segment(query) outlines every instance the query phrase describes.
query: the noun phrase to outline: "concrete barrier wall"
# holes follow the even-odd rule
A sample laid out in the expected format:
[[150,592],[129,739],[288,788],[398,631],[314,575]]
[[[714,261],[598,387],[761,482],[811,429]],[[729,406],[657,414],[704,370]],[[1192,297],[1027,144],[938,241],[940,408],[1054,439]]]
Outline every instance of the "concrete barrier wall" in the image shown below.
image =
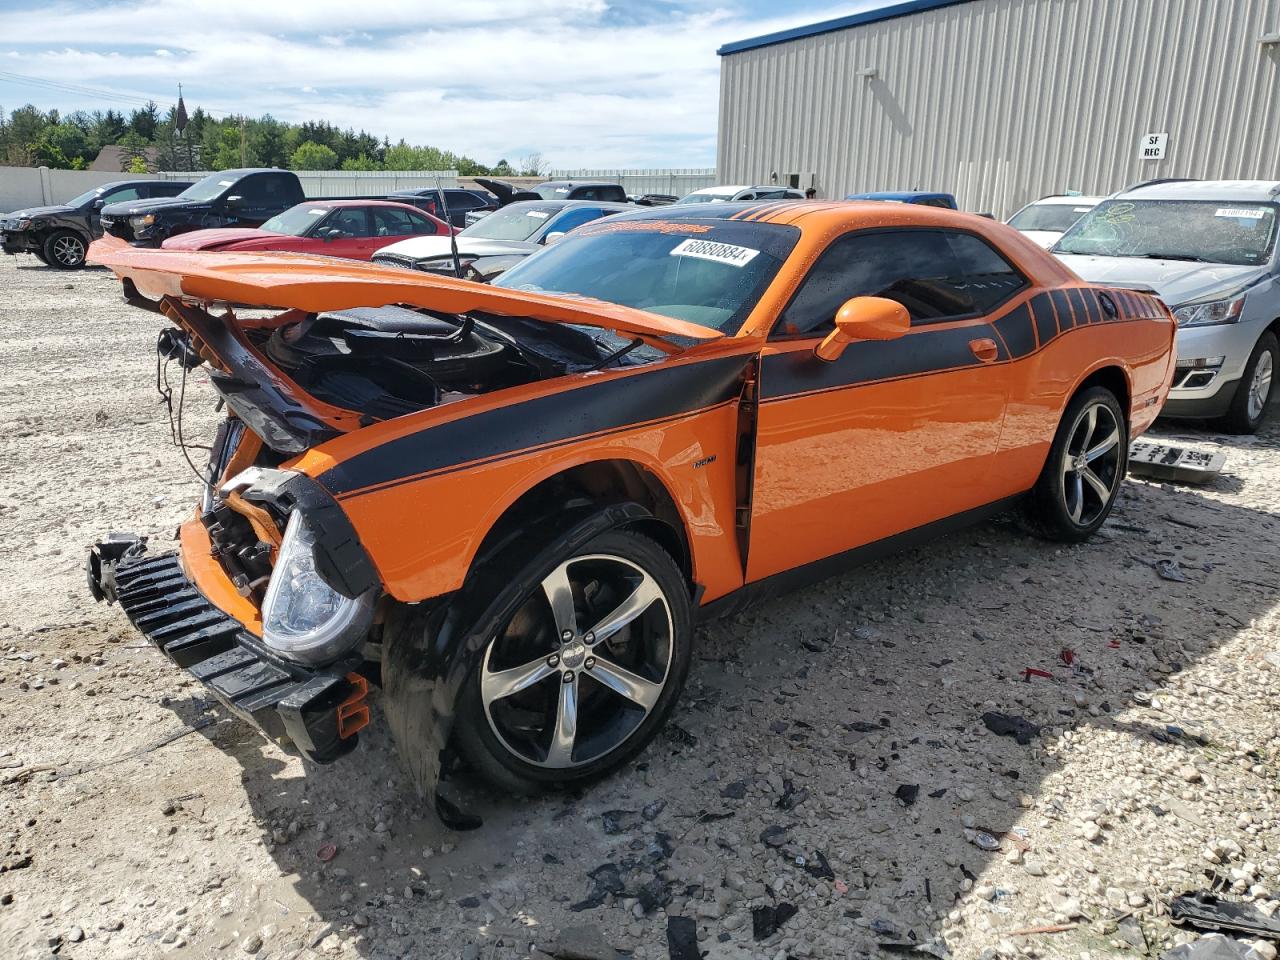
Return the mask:
[[106,171],[80,171],[60,169],[0,166],[0,211],[7,212],[28,207],[59,204],[101,184],[122,179],[157,179],[156,175],[147,174],[137,175]]

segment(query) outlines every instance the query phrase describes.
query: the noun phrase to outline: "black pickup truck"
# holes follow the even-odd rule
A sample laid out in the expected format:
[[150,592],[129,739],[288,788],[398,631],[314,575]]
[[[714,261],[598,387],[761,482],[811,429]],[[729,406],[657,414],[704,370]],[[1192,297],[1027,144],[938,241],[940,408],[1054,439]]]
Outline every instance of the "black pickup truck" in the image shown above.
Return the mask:
[[6,254],[32,254],[46,264],[61,269],[76,269],[83,266],[88,245],[103,234],[99,215],[106,205],[172,197],[191,186],[191,181],[149,180],[121,180],[100,185],[63,204],[23,209],[0,216],[0,245]]
[[193,184],[176,196],[165,199],[141,200],[110,204],[102,209],[102,228],[112,235],[139,245],[158,247],[166,237],[198,229],[234,226],[254,227],[306,199],[299,179],[293,172],[271,168],[229,169],[212,174]]

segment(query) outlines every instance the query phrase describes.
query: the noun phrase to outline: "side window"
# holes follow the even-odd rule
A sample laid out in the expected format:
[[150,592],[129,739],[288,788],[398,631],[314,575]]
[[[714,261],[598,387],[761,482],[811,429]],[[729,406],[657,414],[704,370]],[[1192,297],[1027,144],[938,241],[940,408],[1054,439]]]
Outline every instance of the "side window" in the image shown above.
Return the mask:
[[374,236],[399,236],[425,232],[417,226],[419,221],[426,223],[425,218],[415,218],[406,211],[395,208],[385,207],[372,207],[370,211],[374,219]]
[[365,237],[370,235],[366,212],[363,208],[355,207],[337,208],[324,224],[326,230],[337,229],[342,231],[344,236],[351,237]]
[[446,195],[451,211],[465,211],[477,209],[485,205],[473,192],[462,190],[448,191]]
[[570,195],[571,198],[577,200],[587,200],[596,201],[600,199],[598,189],[593,187],[586,187],[574,190]]
[[239,194],[243,198],[246,205],[255,207],[264,205],[271,201],[273,194],[270,188],[272,178],[260,175],[247,177],[229,191],[231,195]]
[[410,233],[418,235],[434,235],[440,232],[444,232],[436,222],[426,217],[409,214],[408,216],[411,221],[411,226]]
[[596,207],[587,207],[583,208],[577,208],[566,211],[554,219],[548,224],[546,233],[558,232],[566,233],[584,224],[599,218],[611,212]]
[[131,186],[118,189],[105,194],[100,198],[106,203],[112,203],[139,199],[142,195],[142,189],[138,186]]
[[834,316],[844,301],[857,296],[877,296],[898,301],[907,307],[914,324],[985,314],[1026,285],[1025,279],[1006,259],[984,241],[972,234],[941,230],[896,230],[850,234],[835,241],[819,258],[780,317],[774,335],[824,335],[834,328]]
[[626,191],[619,185],[599,188],[598,195],[595,199],[608,202],[627,202]]

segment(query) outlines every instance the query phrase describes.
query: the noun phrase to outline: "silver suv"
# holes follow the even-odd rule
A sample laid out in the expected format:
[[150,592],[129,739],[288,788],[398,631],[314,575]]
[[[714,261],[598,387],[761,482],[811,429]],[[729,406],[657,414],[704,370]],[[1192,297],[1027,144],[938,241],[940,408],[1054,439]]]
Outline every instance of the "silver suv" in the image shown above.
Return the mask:
[[1090,282],[1153,289],[1172,309],[1177,321],[1177,370],[1164,415],[1215,420],[1220,428],[1236,433],[1254,433],[1265,420],[1280,356],[1280,264],[1276,245],[1280,181],[1166,181],[1132,188],[1102,202],[1067,231],[1051,250],[1071,269]]

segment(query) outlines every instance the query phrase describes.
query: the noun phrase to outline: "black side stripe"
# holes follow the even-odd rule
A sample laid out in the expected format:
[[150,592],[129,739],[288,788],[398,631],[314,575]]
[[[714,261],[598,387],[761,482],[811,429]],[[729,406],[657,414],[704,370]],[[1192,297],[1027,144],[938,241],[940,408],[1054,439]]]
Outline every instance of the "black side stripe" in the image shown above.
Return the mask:
[[1009,355],[991,325],[931,330],[923,327],[900,340],[859,342],[854,349],[847,349],[836,361],[828,362],[819,359],[806,349],[770,355],[764,359],[761,376],[761,399],[767,400],[931,373],[943,370],[976,366],[980,364],[969,345],[971,340],[985,336],[997,341],[1000,349],[998,360],[1008,360]]
[[1051,298],[1042,294],[1033,298],[1030,304],[1035,321],[1039,347],[1043,347],[1058,335],[1053,304]]
[[702,410],[740,395],[742,372],[755,354],[744,354],[667,367],[656,365],[650,370],[569,389],[440,424],[384,443],[358,454],[321,474],[317,479],[333,495],[340,496],[374,487],[384,487],[456,466],[516,454],[527,449]]
[[1007,345],[1012,358],[1018,358],[1032,353],[1036,348],[1035,335],[1032,328],[1033,324],[1032,317],[1028,304],[1024,303],[995,321],[994,325]]

